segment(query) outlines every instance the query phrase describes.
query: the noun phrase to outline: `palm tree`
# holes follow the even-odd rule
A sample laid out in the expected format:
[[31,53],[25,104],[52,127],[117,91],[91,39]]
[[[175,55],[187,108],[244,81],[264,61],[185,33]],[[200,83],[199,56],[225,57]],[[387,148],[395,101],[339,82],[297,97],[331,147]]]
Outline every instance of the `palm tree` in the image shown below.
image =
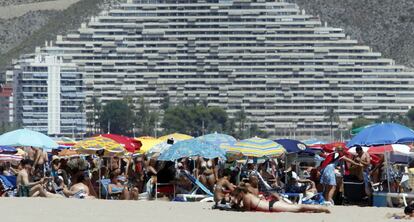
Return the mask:
[[332,142],[333,140],[333,123],[335,122],[339,122],[339,117],[338,113],[336,113],[334,108],[333,107],[329,107],[324,114],[325,117],[328,122],[329,120],[330,126],[330,138]]

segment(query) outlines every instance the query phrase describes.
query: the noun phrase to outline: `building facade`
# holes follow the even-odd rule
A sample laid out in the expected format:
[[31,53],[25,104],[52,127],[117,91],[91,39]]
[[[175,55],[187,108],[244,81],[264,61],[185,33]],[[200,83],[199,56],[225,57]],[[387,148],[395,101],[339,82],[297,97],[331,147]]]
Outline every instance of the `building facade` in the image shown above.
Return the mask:
[[13,76],[13,91],[14,121],[19,125],[23,127],[51,135],[74,135],[85,132],[85,114],[82,110],[83,103],[85,98],[82,74],[78,70],[76,64],[66,63],[63,62],[62,57],[50,54],[44,54],[36,53],[21,58],[15,66],[14,73],[7,73]]
[[10,121],[10,115],[12,115],[11,110],[12,112],[11,100],[12,102],[12,87],[9,85],[0,85],[0,124],[3,125],[8,125]]
[[352,119],[362,115],[373,120],[383,113],[405,113],[414,102],[414,73],[390,59],[382,58],[381,54],[347,36],[342,29],[332,27],[322,23],[320,18],[306,13],[295,4],[282,0],[129,0],[99,14],[77,30],[65,36],[58,36],[53,46],[41,47],[41,52],[47,54],[58,49],[63,62],[76,64],[83,76],[87,101],[94,97],[100,98],[103,103],[129,96],[136,100],[143,96],[155,110],[160,106],[163,99],[168,96],[172,104],[185,100],[205,100],[209,106],[223,107],[230,116],[243,109],[248,116],[248,125],[255,124],[272,134],[282,136],[294,130],[298,136],[309,136],[319,132],[328,132],[330,125],[325,113],[332,108],[339,118],[334,124],[335,128],[349,125]]

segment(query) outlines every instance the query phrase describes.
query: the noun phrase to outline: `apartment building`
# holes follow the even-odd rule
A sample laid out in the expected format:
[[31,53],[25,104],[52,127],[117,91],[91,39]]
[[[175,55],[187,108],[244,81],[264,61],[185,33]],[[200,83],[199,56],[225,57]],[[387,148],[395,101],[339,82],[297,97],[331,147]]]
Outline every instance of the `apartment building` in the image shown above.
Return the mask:
[[318,17],[308,14],[297,5],[283,0],[128,0],[92,18],[77,30],[65,36],[58,36],[53,46],[45,46],[40,49],[41,53],[59,52],[63,63],[74,63],[83,76],[87,101],[94,97],[100,98],[103,103],[129,96],[136,100],[142,96],[155,108],[159,107],[163,98],[168,96],[173,104],[188,99],[206,101],[209,106],[221,106],[232,116],[243,108],[248,116],[248,125],[254,124],[274,135],[283,135],[292,130],[299,135],[309,136],[316,132],[328,132],[330,124],[325,115],[327,110],[333,109],[340,119],[334,122],[334,128],[347,126],[355,118],[362,115],[373,120],[383,113],[405,113],[414,102],[414,73],[403,66],[395,64],[392,59],[383,58],[380,53],[352,39],[340,28],[331,27]]

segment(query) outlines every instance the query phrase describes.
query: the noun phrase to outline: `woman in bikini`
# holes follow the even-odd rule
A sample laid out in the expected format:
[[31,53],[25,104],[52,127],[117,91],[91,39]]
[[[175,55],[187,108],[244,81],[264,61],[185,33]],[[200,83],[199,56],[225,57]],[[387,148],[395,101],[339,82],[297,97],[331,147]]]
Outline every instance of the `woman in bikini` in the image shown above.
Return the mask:
[[133,199],[136,200],[138,195],[138,189],[134,187],[130,192],[128,189],[128,187],[122,184],[119,178],[120,174],[120,170],[118,169],[110,173],[110,178],[111,182],[108,186],[108,193],[111,195],[118,194],[120,195],[120,199],[125,200]]
[[326,207],[318,205],[312,205],[290,204],[283,201],[274,199],[274,200],[269,201],[265,199],[262,199],[257,196],[252,194],[247,186],[242,183],[232,194],[232,199],[237,207],[235,208],[241,208],[247,211],[275,212],[302,212],[325,213],[331,213]]
[[205,161],[204,159],[200,158],[199,160],[198,175],[200,182],[204,184],[209,190],[213,190],[216,182],[216,178],[215,167],[212,160]]

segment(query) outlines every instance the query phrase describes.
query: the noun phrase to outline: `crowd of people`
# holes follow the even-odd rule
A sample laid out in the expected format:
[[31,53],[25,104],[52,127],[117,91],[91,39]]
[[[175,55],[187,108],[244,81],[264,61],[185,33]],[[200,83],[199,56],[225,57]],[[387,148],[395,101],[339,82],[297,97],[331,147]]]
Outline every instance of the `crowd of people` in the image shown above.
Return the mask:
[[[229,210],[242,210],[274,212],[329,212],[325,205],[335,205],[335,196],[342,191],[342,181],[345,176],[353,176],[364,181],[367,198],[371,198],[372,186],[382,165],[381,160],[374,166],[370,155],[357,146],[356,155],[349,154],[342,147],[336,147],[335,152],[325,155],[324,161],[319,164],[301,163],[295,160],[289,162],[287,158],[252,159],[234,160],[205,159],[200,157],[188,158],[183,158],[175,162],[157,161],[157,155],[151,156],[142,155],[126,157],[103,157],[98,154],[65,158],[60,158],[55,153],[49,154],[40,149],[25,146],[26,156],[20,163],[5,162],[0,164],[0,174],[6,176],[15,176],[17,189],[12,192],[0,188],[2,196],[61,198],[105,198],[129,200],[139,200],[143,195],[150,200],[157,197],[157,184],[169,184],[174,186],[174,192],[164,194],[169,199],[179,200],[175,195],[190,193],[195,185],[190,178],[194,178],[214,195],[215,208]],[[289,194],[300,194],[307,200],[312,200],[314,204],[292,204],[297,196]],[[104,179],[108,183],[101,183]]]

